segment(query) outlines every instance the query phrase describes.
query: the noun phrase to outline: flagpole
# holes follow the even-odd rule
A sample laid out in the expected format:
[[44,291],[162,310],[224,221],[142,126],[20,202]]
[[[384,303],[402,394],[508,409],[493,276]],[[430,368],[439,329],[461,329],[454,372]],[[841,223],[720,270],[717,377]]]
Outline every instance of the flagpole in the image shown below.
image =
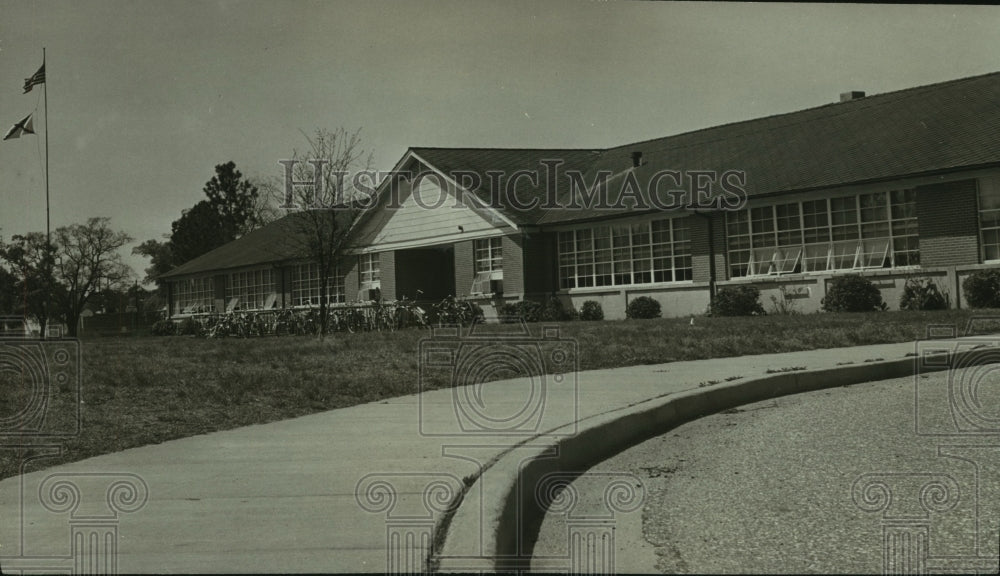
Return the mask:
[[[47,106],[47,98],[48,72],[46,69],[43,91],[44,90],[45,136],[45,166],[46,210],[47,242],[51,250],[50,208],[49,199],[49,146]],[[46,48],[43,46],[43,69],[46,64]]]

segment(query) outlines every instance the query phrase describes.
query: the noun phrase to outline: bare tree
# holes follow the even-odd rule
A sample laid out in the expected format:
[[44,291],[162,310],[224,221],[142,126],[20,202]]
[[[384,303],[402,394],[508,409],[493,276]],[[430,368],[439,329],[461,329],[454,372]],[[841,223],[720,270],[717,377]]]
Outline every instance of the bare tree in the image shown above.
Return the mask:
[[328,333],[328,299],[332,279],[345,244],[347,236],[360,214],[360,208],[370,197],[377,183],[371,170],[372,154],[363,147],[359,129],[352,132],[339,128],[334,130],[317,129],[312,136],[305,135],[309,146],[305,151],[295,150],[291,160],[282,161],[284,172],[278,182],[268,186],[271,195],[281,207],[289,211],[288,217],[295,232],[286,239],[295,253],[301,254],[309,263],[316,265],[319,279],[320,340]]
[[76,336],[80,316],[88,300],[101,288],[119,289],[124,290],[133,272],[122,260],[119,250],[133,240],[124,232],[112,230],[109,225],[110,218],[89,218],[86,224],[75,224],[59,228],[55,231],[53,243],[56,247],[55,278],[65,289],[59,293],[70,336]]

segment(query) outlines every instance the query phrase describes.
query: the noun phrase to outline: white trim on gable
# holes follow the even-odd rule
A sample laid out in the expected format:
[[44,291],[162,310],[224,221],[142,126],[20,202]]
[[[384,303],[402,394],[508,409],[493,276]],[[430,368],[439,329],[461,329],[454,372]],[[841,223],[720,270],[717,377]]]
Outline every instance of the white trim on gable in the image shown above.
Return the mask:
[[518,225],[503,214],[498,210],[484,202],[469,190],[458,185],[458,183],[416,153],[411,149],[408,154],[429,168],[445,180],[455,190],[459,190],[464,191],[463,198],[471,198],[478,206],[478,208],[486,211],[492,214],[494,222],[497,217],[513,229],[518,230]]

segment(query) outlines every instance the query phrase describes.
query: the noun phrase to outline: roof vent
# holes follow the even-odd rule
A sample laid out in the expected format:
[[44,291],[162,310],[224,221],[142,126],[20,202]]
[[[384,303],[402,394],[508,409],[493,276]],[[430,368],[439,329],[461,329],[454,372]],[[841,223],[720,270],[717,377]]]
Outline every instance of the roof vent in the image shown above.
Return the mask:
[[631,154],[632,164],[634,168],[639,167],[642,163],[642,151],[633,151]]
[[860,99],[865,97],[865,92],[861,91],[848,91],[840,94],[840,102],[845,102]]

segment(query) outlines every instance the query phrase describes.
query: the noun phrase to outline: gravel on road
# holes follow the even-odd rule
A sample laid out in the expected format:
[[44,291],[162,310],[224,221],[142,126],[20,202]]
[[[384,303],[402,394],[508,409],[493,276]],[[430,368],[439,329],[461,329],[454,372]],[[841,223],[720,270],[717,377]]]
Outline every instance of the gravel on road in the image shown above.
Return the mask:
[[[614,515],[616,572],[714,573],[882,573],[887,564],[906,562],[906,551],[922,544],[927,550],[926,571],[959,567],[996,573],[1000,535],[1000,436],[983,423],[1000,423],[1000,378],[996,370],[971,369],[848,386],[783,397],[733,409],[685,424],[599,464],[572,484],[579,500],[572,512],[548,514],[535,549],[535,556],[583,555],[567,542],[575,521],[609,510],[602,500],[602,488],[614,475],[638,478],[642,485],[643,505]],[[982,414],[978,429],[956,426],[955,403]],[[914,424],[919,411],[922,425]]]

